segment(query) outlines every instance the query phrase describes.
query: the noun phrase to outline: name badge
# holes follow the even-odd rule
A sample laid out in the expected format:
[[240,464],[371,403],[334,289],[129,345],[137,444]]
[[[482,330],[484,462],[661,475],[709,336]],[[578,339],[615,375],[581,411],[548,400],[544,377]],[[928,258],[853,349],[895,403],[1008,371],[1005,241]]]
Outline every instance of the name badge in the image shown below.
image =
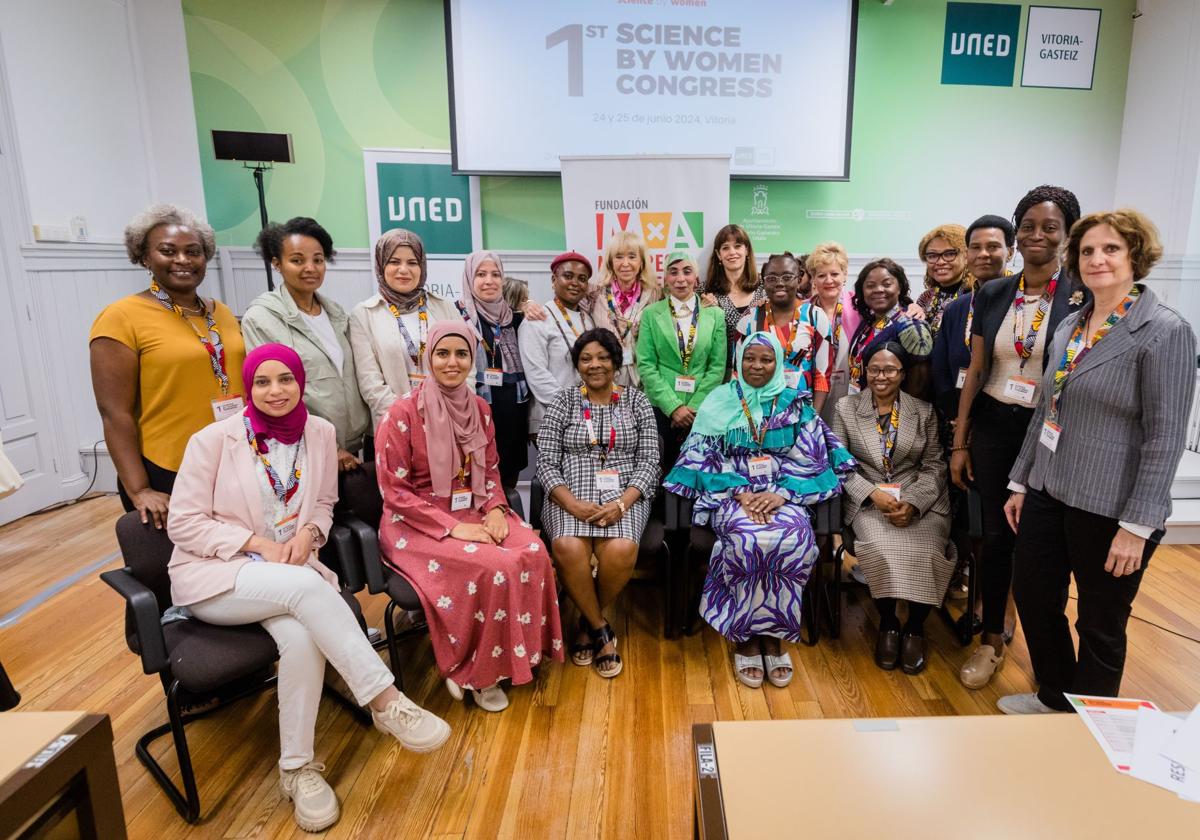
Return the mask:
[[1003,394],[1020,402],[1025,405],[1033,405],[1038,383],[1035,380],[1013,375],[1006,380]]
[[968,369],[966,368],[960,368],[958,372],[955,388],[960,389],[964,387]]
[[451,511],[458,511],[468,509],[472,507],[473,493],[471,489],[458,490],[453,491],[451,497]]
[[897,501],[900,501],[901,493],[901,485],[893,483],[876,485],[878,488],[889,495]]
[[1044,422],[1040,435],[1040,443],[1048,448],[1051,452],[1055,453],[1062,429],[1060,425],[1048,420]]
[[240,395],[235,395],[228,397],[211,400],[212,411],[215,421],[220,421],[242,412],[244,408],[244,403]]
[[696,378],[689,376],[680,375],[675,378],[674,390],[681,393],[694,393],[696,389]]
[[618,470],[614,469],[604,469],[595,471],[595,482],[597,490],[610,491],[617,491],[621,490]]
[[484,373],[484,380],[486,385],[491,386],[503,386],[503,372],[501,369],[487,368]]
[[298,513],[293,513],[292,515],[285,517],[274,524],[274,541],[277,543],[286,543],[296,535],[299,522],[299,517]]
[[426,374],[416,373],[409,373],[410,385],[414,389],[426,379]]
[[789,370],[785,370],[785,382],[787,387],[794,390],[799,388],[801,372],[797,370]]
[[772,458],[768,456],[756,456],[749,459],[749,472],[751,477],[766,477],[772,475],[774,468],[774,463]]
[[848,384],[848,395],[856,395],[862,392],[862,388],[857,381],[852,380]]

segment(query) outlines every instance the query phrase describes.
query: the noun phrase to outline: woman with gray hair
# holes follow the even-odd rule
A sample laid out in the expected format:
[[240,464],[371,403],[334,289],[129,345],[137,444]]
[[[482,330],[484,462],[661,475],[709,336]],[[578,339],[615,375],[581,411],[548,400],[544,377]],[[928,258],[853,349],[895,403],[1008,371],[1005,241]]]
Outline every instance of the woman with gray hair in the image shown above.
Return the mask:
[[139,510],[143,522],[164,528],[174,481],[190,436],[208,424],[242,412],[244,395],[241,371],[245,350],[240,328],[229,307],[214,299],[201,297],[197,291],[216,248],[213,228],[185,209],[165,204],[150,207],[131,221],[123,233],[130,262],[148,269],[149,288],[109,304],[96,318],[89,337],[92,380],[108,451],[117,471],[121,498],[126,511]]

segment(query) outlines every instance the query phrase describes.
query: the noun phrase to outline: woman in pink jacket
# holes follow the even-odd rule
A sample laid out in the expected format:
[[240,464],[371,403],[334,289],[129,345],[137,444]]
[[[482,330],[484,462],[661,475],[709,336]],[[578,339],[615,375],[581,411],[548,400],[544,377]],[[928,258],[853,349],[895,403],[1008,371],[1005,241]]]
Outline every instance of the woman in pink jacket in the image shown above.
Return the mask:
[[375,653],[338,590],[335,575],[319,562],[316,550],[328,535],[337,494],[337,444],[332,424],[308,413],[302,400],[306,373],[297,353],[282,344],[265,344],[247,354],[242,372],[250,397],[244,412],[205,427],[190,439],[177,478],[168,520],[168,533],[176,547],[169,565],[173,602],[200,620],[217,625],[261,624],[274,638],[280,651],[278,678],[281,792],[295,803],[295,822],[306,831],[320,831],[336,822],[340,813],[336,796],[321,775],[324,765],[314,762],[314,731],[327,660],[341,675],[360,704],[370,706],[376,727],[417,753],[435,750],[450,736],[447,723],[416,706],[394,687],[393,676]]

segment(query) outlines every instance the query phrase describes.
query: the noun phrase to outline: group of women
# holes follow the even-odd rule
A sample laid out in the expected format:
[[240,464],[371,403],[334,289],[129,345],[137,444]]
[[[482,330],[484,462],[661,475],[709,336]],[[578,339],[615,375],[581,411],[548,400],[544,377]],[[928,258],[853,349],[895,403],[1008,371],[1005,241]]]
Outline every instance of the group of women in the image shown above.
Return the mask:
[[[411,749],[433,750],[449,736],[447,724],[398,693],[318,558],[338,499],[338,477],[372,457],[383,500],[380,553],[420,594],[438,667],[450,693],[494,712],[508,706],[502,683],[525,684],[543,660],[565,658],[610,679],[624,670],[618,638],[604,615],[632,574],[653,498],[661,489],[694,499],[694,523],[716,537],[699,606],[705,620],[732,643],[734,675],[746,686],[788,685],[794,666],[782,643],[800,636],[802,595],[818,553],[809,519],[811,506],[842,493],[849,549],[879,611],[876,664],[916,675],[927,665],[923,620],[944,599],[962,551],[980,552],[983,635],[959,677],[971,688],[983,687],[1005,660],[1005,611],[1012,579],[1040,690],[1000,701],[1009,713],[1062,709],[1062,691],[1115,695],[1120,684],[1129,606],[1169,514],[1169,482],[1182,449],[1196,355],[1191,328],[1142,283],[1161,253],[1154,227],[1135,210],[1081,216],[1071,192],[1040,186],[1021,199],[1011,220],[985,215],[968,227],[942,224],[920,240],[925,288],[915,296],[903,266],[886,257],[868,262],[847,289],[848,256],[838,243],[822,243],[806,255],[774,254],[758,267],[749,237],[735,224],[718,231],[705,278],[686,252],[668,255],[661,284],[637,235],[619,232],[610,242],[596,278],[589,258],[571,250],[551,262],[553,300],[511,307],[500,256],[484,250],[465,259],[461,297],[449,302],[428,291],[424,245],[411,231],[392,230],[374,244],[377,293],[347,313],[319,291],[335,251],[329,233],[308,217],[266,227],[257,242],[283,283],[254,300],[239,323],[225,305],[197,294],[215,247],[212,229],[184,209],[158,205],[135,219],[125,231],[129,257],[150,272],[149,289],[108,305],[90,334],[94,386],[126,508],[168,532],[177,547],[170,566],[173,602],[211,623],[261,622],[280,644],[281,785],[303,827],[331,825],[338,804],[313,758],[311,737],[326,660],[383,729]],[[540,538],[509,505],[532,439],[546,499]],[[982,496],[986,549],[955,537],[969,487]],[[1070,575],[1079,583],[1079,651],[1073,648],[1063,611]],[[577,607],[578,621],[562,631],[559,585]],[[1024,267],[1010,273],[1014,244]]]

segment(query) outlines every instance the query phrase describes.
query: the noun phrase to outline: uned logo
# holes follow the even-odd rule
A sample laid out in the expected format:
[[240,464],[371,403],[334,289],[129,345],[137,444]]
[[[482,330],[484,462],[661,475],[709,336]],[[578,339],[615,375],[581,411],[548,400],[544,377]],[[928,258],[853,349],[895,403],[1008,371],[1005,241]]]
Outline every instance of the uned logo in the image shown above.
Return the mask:
[[1013,46],[1018,34],[1021,8],[1018,4],[947,2],[941,80],[942,84],[1003,86],[1012,86],[1016,58]]
[[387,196],[388,220],[397,222],[410,221],[458,222],[463,220],[463,208],[461,199],[453,197],[437,197],[413,196],[406,199],[405,196]]
[[638,212],[596,212],[596,249],[603,249],[609,238],[617,232],[630,231],[640,234],[648,250],[702,250],[704,241],[704,215],[702,211],[671,211],[661,212],[642,211]]

